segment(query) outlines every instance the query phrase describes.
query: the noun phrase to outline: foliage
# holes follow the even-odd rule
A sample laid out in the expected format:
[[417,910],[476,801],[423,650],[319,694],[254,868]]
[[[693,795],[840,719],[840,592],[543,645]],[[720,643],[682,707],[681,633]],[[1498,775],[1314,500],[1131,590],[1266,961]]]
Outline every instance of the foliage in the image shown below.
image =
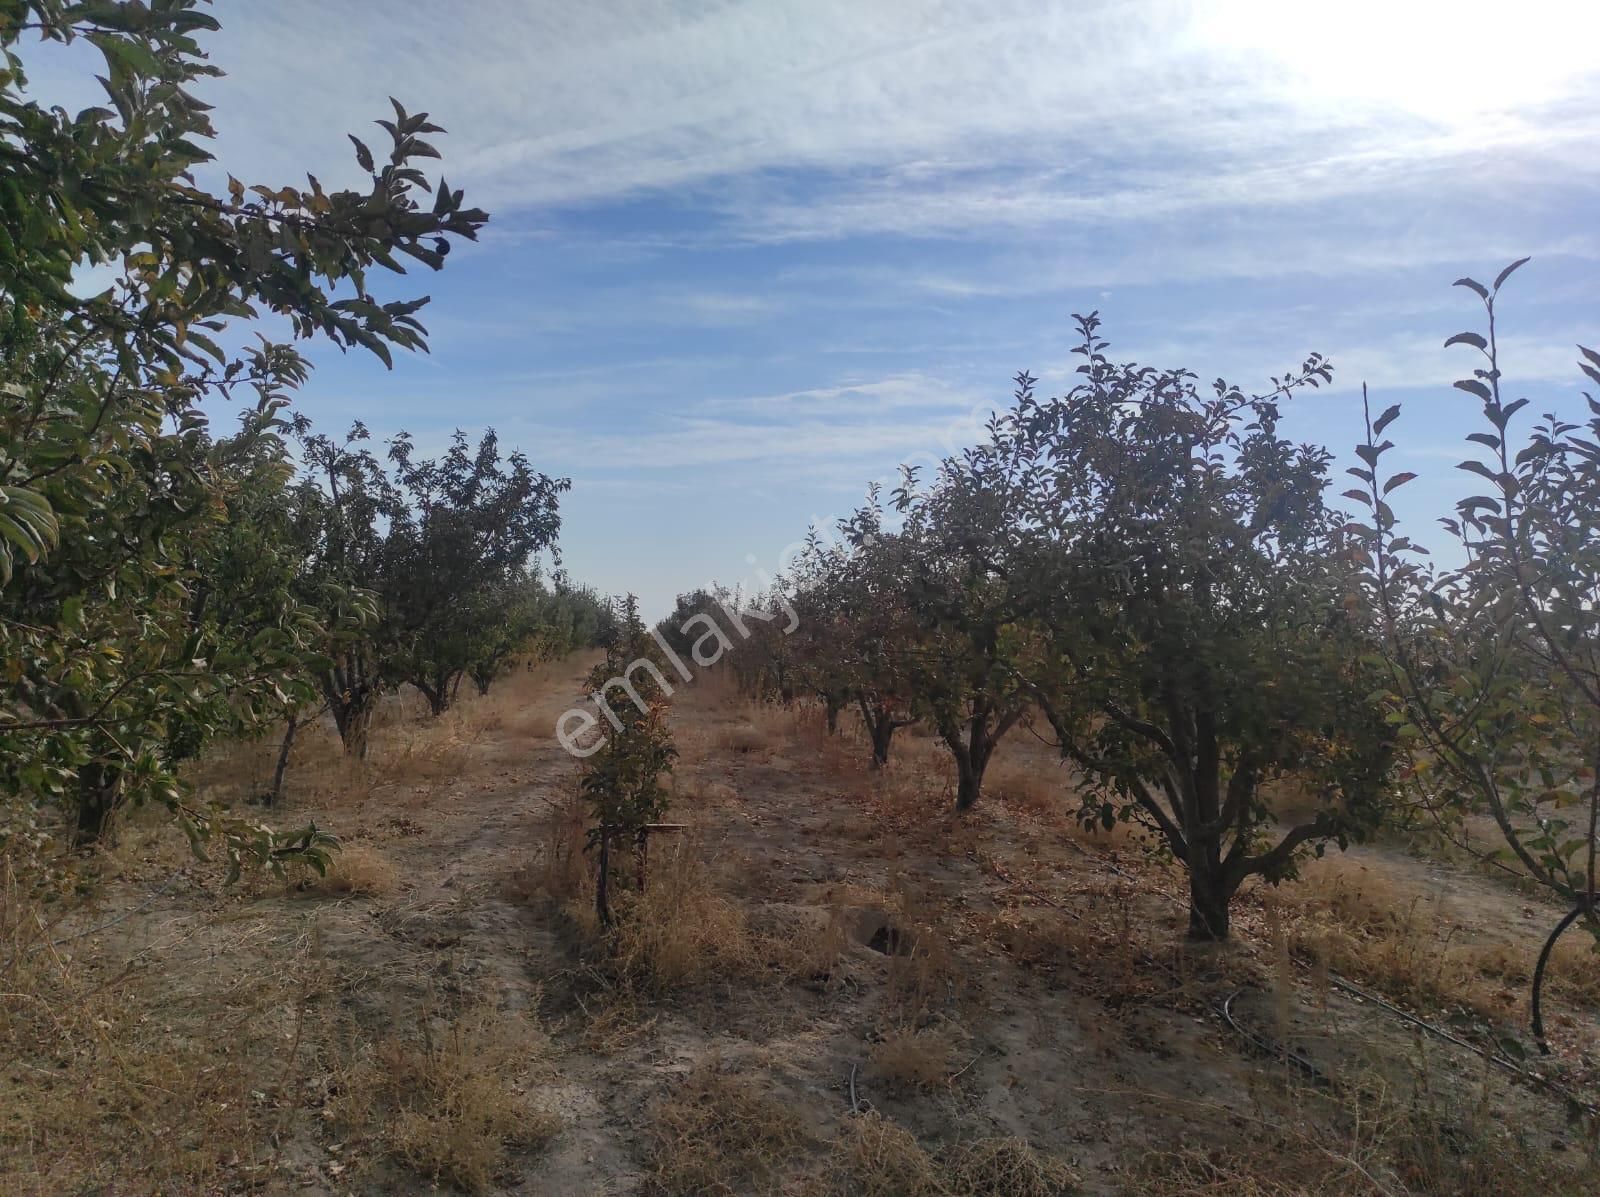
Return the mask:
[[[1364,464],[1350,471],[1363,484],[1348,495],[1369,509],[1368,522],[1351,525],[1366,547],[1366,586],[1381,620],[1396,712],[1416,757],[1409,775],[1447,835],[1461,843],[1468,812],[1488,813],[1500,829],[1505,844],[1491,858],[1509,869],[1512,858],[1529,877],[1563,897],[1587,906],[1596,884],[1596,821],[1600,813],[1600,400],[1586,393],[1588,420],[1580,425],[1551,414],[1520,436],[1512,423],[1529,401],[1505,399],[1496,328],[1497,303],[1503,283],[1528,259],[1508,265],[1489,287],[1467,277],[1455,284],[1474,293],[1485,308],[1485,332],[1459,332],[1444,343],[1475,349],[1483,363],[1454,386],[1480,403],[1483,423],[1467,437],[1475,448],[1457,468],[1488,485],[1457,502],[1455,517],[1441,521],[1463,564],[1443,570],[1428,567],[1425,548],[1399,532],[1388,497],[1416,476],[1408,471],[1385,476],[1382,461],[1396,446],[1385,435],[1401,416],[1398,404],[1367,420],[1367,439],[1356,449]],[[1600,354],[1580,346],[1579,369],[1600,385]]]
[[[610,925],[609,885],[611,856],[616,846],[630,841],[643,848],[646,827],[659,820],[670,798],[662,780],[677,756],[667,724],[668,690],[660,683],[659,652],[639,617],[637,599],[630,594],[621,605],[618,634],[608,648],[604,659],[589,676],[603,717],[598,724],[603,741],[598,751],[584,758],[581,789],[591,808],[593,823],[588,833],[588,845],[598,850],[596,909],[602,924]],[[649,662],[649,668],[638,668],[640,662]]]
[[[387,162],[355,143],[369,188],[330,193],[312,176],[305,188],[229,185],[215,196],[194,181],[215,131],[190,85],[215,74],[195,38],[218,25],[194,0],[134,3],[15,0],[0,9],[0,157],[4,164],[0,258],[0,642],[9,674],[0,709],[0,782],[14,812],[38,801],[76,803],[81,836],[102,833],[114,808],[127,801],[159,800],[178,812],[195,843],[219,830],[229,857],[277,863],[287,854],[322,862],[320,833],[311,828],[288,837],[187,804],[172,765],[209,736],[291,706],[308,645],[302,612],[255,624],[217,613],[199,583],[207,551],[238,564],[217,538],[246,489],[277,486],[279,414],[308,369],[294,349],[266,342],[236,353],[222,347],[261,313],[280,316],[298,337],[320,336],[390,361],[392,348],[425,349],[420,298],[382,301],[367,288],[372,266],[403,274],[401,256],[438,268],[453,238],[474,236],[486,218],[442,182],[433,188],[414,163],[439,154],[425,139],[439,129],[395,103]],[[74,114],[31,101],[20,43],[30,33],[50,42],[87,42],[104,57],[107,104]],[[250,401],[241,436],[213,444],[201,402]],[[115,271],[116,282],[91,297],[75,293],[73,279],[94,266]]]
[[[881,761],[894,728],[915,717],[937,728],[956,764],[958,810],[977,802],[986,765],[1001,737],[1037,707],[1054,730],[1061,753],[1083,776],[1081,817],[1108,826],[1127,818],[1148,826],[1191,874],[1191,935],[1225,938],[1229,902],[1246,878],[1286,879],[1302,853],[1365,836],[1382,818],[1396,736],[1373,692],[1379,681],[1366,612],[1352,597],[1355,553],[1340,515],[1325,504],[1329,454],[1279,435],[1279,406],[1295,389],[1327,380],[1331,369],[1315,355],[1266,395],[1252,398],[1220,381],[1204,396],[1190,373],[1111,363],[1094,315],[1079,319],[1080,383],[1060,398],[1039,399],[1031,376],[1019,376],[1014,408],[991,422],[986,442],[947,462],[925,491],[910,471],[892,498],[902,526],[888,532],[876,495],[841,528],[845,544],[825,549],[813,536],[797,570],[795,603],[806,615],[796,651],[804,678],[824,698],[843,691],[859,703]],[[1293,818],[1277,798],[1291,791],[1310,813]]]
[[364,445],[371,434],[359,421],[340,443],[298,422],[308,474],[299,496],[311,536],[308,552],[314,591],[324,595],[328,625],[336,628],[351,594],[371,595],[376,614],[330,644],[330,665],[321,673],[321,688],[348,751],[363,754],[372,710],[381,692],[408,682],[424,695],[436,716],[451,706],[462,678],[471,672],[483,692],[512,655],[529,647],[550,605],[529,566],[535,554],[554,547],[559,527],[558,497],[570,484],[534,471],[520,452],[502,461],[494,431],[486,432],[474,450],[459,430],[440,460],[416,459],[411,438],[403,432],[388,442],[389,469]]
[[[1316,355],[1263,396],[1251,397],[1220,380],[1204,395],[1190,373],[1111,363],[1095,316],[1079,317],[1080,382],[1060,399],[1036,399],[1031,377],[1020,376],[1016,408],[960,466],[973,491],[1016,495],[1019,509],[1010,537],[993,540],[994,570],[1026,588],[1039,635],[1038,654],[1022,671],[1057,736],[1062,754],[1085,774],[1083,816],[1107,824],[1130,817],[1149,826],[1190,873],[1191,936],[1225,938],[1229,900],[1248,876],[1275,882],[1293,875],[1300,851],[1369,834],[1382,816],[1394,736],[1370,695],[1377,679],[1364,661],[1369,630],[1350,596],[1351,553],[1338,515],[1325,504],[1328,453],[1279,434],[1280,403],[1297,388],[1327,380],[1332,370]],[[1271,797],[1297,789],[1311,812],[1294,820]]]
[[387,664],[396,680],[410,683],[423,693],[436,716],[449,707],[463,673],[497,650],[502,661],[509,651],[504,643],[485,642],[483,628],[512,614],[516,584],[535,553],[554,548],[560,523],[556,500],[571,484],[533,471],[525,456],[514,452],[502,463],[494,430],[487,431],[471,452],[466,437],[457,430],[445,455],[438,460],[415,460],[410,439],[404,432],[389,443],[398,503],[391,504],[384,544],[381,593],[387,634],[395,647]]
[[912,635],[910,600],[900,543],[883,536],[881,510],[874,487],[865,505],[839,527],[844,539],[826,546],[813,528],[809,534],[794,579],[799,636],[795,649],[799,676],[823,700],[833,724],[838,709],[851,704],[859,712],[871,746],[873,768],[887,765],[895,732],[914,723],[908,653]]
[[953,756],[957,773],[956,810],[970,809],[979,798],[986,768],[1000,740],[1026,713],[1031,695],[1017,670],[1032,638],[1024,622],[1029,600],[1016,580],[995,568],[996,550],[1012,533],[1012,522],[1026,499],[1013,478],[946,467],[937,485],[925,494],[914,493],[915,474],[908,470],[895,502],[907,519],[897,541],[904,546],[903,586],[918,620],[916,640],[905,661],[916,712],[933,725]]
[[377,589],[383,573],[383,529],[401,501],[374,456],[360,445],[370,434],[358,421],[342,443],[309,431],[309,422],[297,416],[293,426],[300,443],[304,474],[295,491],[297,541],[302,554],[301,593],[318,613],[324,633],[324,660],[316,673],[319,690],[348,752],[364,757],[371,717],[385,684],[382,674],[384,644]]

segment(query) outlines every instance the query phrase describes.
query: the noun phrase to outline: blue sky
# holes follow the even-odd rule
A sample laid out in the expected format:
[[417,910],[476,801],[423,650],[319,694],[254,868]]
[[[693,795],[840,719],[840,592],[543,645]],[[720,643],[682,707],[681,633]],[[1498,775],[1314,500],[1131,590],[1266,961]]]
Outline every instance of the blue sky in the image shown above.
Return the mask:
[[1576,344],[1600,341],[1600,5],[1402,0],[1043,3],[1039,0],[479,1],[472,4],[219,0],[210,52],[229,77],[210,86],[222,165],[248,182],[356,181],[345,132],[365,134],[392,94],[446,126],[444,174],[494,217],[486,238],[425,280],[433,352],[385,370],[372,359],[320,349],[300,408],[330,428],[361,417],[381,436],[405,428],[425,447],[492,425],[545,471],[572,476],[562,544],[570,573],[610,591],[636,590],[655,614],[681,589],[769,572],[809,522],[847,514],[869,480],[961,447],[1025,367],[1053,390],[1070,382],[1071,312],[1100,309],[1114,354],[1255,386],[1317,349],[1336,363],[1336,385],[1294,405],[1291,430],[1343,452],[1359,435],[1359,383],[1404,406],[1405,467],[1420,472],[1401,512],[1420,523],[1448,506],[1473,402],[1448,387],[1472,363],[1442,340],[1477,323],[1470,295],[1448,283],[1533,255],[1510,289],[1502,324],[1507,373],[1538,409],[1577,403]]

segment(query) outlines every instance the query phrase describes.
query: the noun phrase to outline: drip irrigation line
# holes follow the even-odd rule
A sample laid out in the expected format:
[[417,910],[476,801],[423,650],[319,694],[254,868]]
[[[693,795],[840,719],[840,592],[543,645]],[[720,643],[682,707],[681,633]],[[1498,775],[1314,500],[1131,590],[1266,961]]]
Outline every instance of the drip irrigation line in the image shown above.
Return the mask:
[[1306,1056],[1285,1044],[1267,1038],[1242,1025],[1235,1017],[1232,1008],[1234,1001],[1247,990],[1243,987],[1233,991],[1226,999],[1217,1006],[1217,1011],[1222,1019],[1234,1032],[1264,1055],[1279,1058],[1294,1065],[1317,1085],[1326,1087],[1331,1085],[1331,1078]]
[[9,970],[18,960],[49,947],[54,948],[107,930],[146,910],[169,890],[177,879],[188,871],[186,865],[174,870],[160,887],[148,895],[141,903],[114,917],[94,926],[56,939],[34,944],[26,948],[19,948],[6,962],[0,973]]
[[[1293,1064],[1319,1085],[1330,1084],[1329,1078],[1308,1058],[1287,1045],[1274,1042],[1242,1025],[1233,1015],[1232,1004],[1245,990],[1241,988],[1232,992],[1225,1000],[1214,1007],[1215,1014],[1243,1040],[1263,1055],[1283,1059]],[[1011,878],[997,861],[990,860],[989,868],[1004,881],[1047,905],[1065,911],[1063,905],[1024,882]],[[1140,949],[1138,955],[1145,964],[1161,969],[1181,985],[1181,979],[1175,967]],[[1113,864],[1112,870],[1121,873]]]
[[1523,1067],[1505,1056],[1489,1050],[1421,1018],[1330,970],[1328,976],[1330,983],[1348,995],[1381,1008],[1395,1017],[1446,1042],[1470,1051],[1538,1091],[1561,1100],[1569,1106],[1593,1116],[1600,1116],[1600,1107],[1581,1098],[1561,1085]]
[[[1369,1004],[1442,1041],[1471,1052],[1533,1089],[1563,1102],[1569,1110],[1579,1110],[1593,1117],[1600,1117],[1600,1106],[1586,1100],[1561,1085],[1525,1068],[1503,1055],[1485,1048],[1410,1012],[1332,970],[1327,970],[1329,983],[1348,996]],[[1074,848],[1100,866],[1127,880],[1139,880],[1112,862],[1101,860],[1074,843]],[[1581,912],[1581,908],[1568,915],[1547,942],[1545,956],[1552,949],[1555,939]],[[1156,887],[1154,892],[1176,906],[1183,907],[1181,899]],[[1225,1014],[1225,1021],[1243,1036],[1251,1038]],[[1310,967],[1307,961],[1294,959],[1303,968]],[[1224,1005],[1229,1007],[1235,992]]]

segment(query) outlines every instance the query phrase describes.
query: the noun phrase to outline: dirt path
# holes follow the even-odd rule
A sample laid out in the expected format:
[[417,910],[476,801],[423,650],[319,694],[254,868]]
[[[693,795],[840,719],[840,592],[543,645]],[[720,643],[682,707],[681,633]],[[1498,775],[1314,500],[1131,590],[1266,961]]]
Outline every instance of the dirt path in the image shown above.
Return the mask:
[[[124,922],[73,943],[64,969],[95,1048],[27,1059],[2,1077],[23,1111],[4,1143],[22,1163],[0,1174],[0,1191],[376,1193],[433,1191],[481,1163],[480,1187],[502,1193],[1056,1193],[1018,1180],[1070,1166],[1080,1192],[1347,1192],[1494,1191],[1533,1160],[1582,1163],[1577,1137],[1555,1105],[1377,1011],[1332,992],[1274,948],[1274,929],[1321,913],[1252,897],[1240,913],[1241,943],[1213,953],[1182,949],[1176,877],[1124,838],[1087,840],[1061,816],[1059,768],[1033,744],[1013,744],[977,812],[956,818],[938,745],[907,733],[888,772],[866,771],[861,744],[823,735],[816,719],[747,705],[709,681],[679,692],[672,720],[680,751],[673,814],[690,828],[652,852],[651,883],[609,952],[584,928],[587,880],[561,862],[577,768],[550,736],[589,664],[577,660],[508,681],[443,725],[397,716],[383,732],[382,751],[405,767],[361,778],[313,743],[298,764],[301,789],[283,818],[314,816],[347,840],[340,877],[305,889],[259,880],[233,891],[198,864],[142,906],[176,862],[145,861],[80,926],[121,912]],[[1338,885],[1378,878],[1373,901],[1406,907],[1450,888],[1442,912],[1477,943],[1511,942],[1545,916],[1508,889],[1379,847],[1346,860]],[[1286,1042],[1339,1086],[1337,1099],[1272,1051]],[[1219,1014],[1230,997],[1233,1017],[1262,1041],[1252,1047]],[[1462,1179],[1464,1158],[1503,1169]],[[1342,894],[1323,878],[1296,892]],[[1573,1025],[1594,1015],[1569,1004]]]

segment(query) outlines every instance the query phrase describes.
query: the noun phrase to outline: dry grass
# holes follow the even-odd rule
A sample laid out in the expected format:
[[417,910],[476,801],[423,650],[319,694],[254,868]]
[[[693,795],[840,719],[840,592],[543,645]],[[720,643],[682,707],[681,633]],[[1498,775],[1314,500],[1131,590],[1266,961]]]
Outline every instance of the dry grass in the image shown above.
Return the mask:
[[850,919],[842,907],[835,905],[823,912],[803,911],[768,911],[755,932],[758,953],[771,969],[771,980],[793,982],[828,991],[836,989],[844,974],[840,966],[850,948]]
[[928,1029],[898,1028],[890,1031],[870,1050],[868,1074],[887,1083],[891,1088],[910,1089],[932,1089],[945,1087],[958,1066],[955,1062],[956,1036],[950,1027],[943,1025]]
[[776,738],[774,734],[775,729],[763,719],[764,726],[759,726],[754,722],[735,723],[720,729],[715,739],[715,746],[723,751],[742,754],[770,751]]
[[[561,1123],[525,1093],[541,1037],[521,1018],[470,1005],[462,1013],[439,1013],[440,990],[470,1003],[472,970],[457,973],[434,940],[319,903],[293,900],[265,873],[224,889],[221,864],[194,862],[166,819],[147,809],[129,815],[118,847],[78,864],[84,895],[65,887],[31,894],[8,880],[0,907],[0,1193],[218,1193],[323,1183],[341,1188],[370,1165],[386,1187],[406,1192],[430,1178],[459,1187],[491,1187],[517,1151],[551,1135]],[[296,877],[294,888],[316,895],[382,896],[395,892],[408,852],[364,824],[393,825],[404,835],[427,835],[434,824],[418,804],[461,780],[481,778],[486,742],[531,731],[517,704],[519,690],[548,679],[507,679],[486,702],[473,697],[437,721],[408,701],[388,701],[377,719],[368,762],[347,758],[328,725],[303,728],[288,776],[284,810],[257,816],[286,823],[315,801],[317,821],[356,832],[324,878]],[[217,748],[191,770],[203,798],[242,803],[269,785],[278,743],[271,739]],[[337,931],[338,957],[324,956],[323,927]]]
[[680,764],[671,777],[670,788],[672,796],[672,806],[680,811],[687,808],[703,811],[734,806],[739,803],[739,795],[734,787],[726,783],[703,777],[696,771],[685,768]]
[[832,1193],[864,1197],[1067,1197],[1079,1190],[1079,1177],[1067,1163],[1036,1152],[1024,1139],[1001,1137],[974,1139],[937,1154],[927,1151],[908,1130],[873,1110],[852,1119],[835,1143],[836,1178]]
[[838,1176],[832,1193],[857,1197],[946,1197],[950,1192],[946,1179],[936,1161],[904,1127],[875,1111],[870,1111],[852,1119],[835,1142],[835,1159]]
[[505,1176],[512,1150],[542,1147],[563,1128],[561,1116],[531,1099],[524,1088],[527,1071],[545,1050],[545,1042],[523,1015],[480,1005],[453,1016],[420,1020],[416,1032],[361,1045],[355,1058],[340,1071],[332,1112],[348,1136],[372,1151],[398,1160],[425,1177],[481,1193]]
[[[1476,1094],[1444,1100],[1420,1063],[1409,1061],[1410,1075],[1399,1084],[1372,1074],[1329,1090],[1296,1089],[1272,1106],[1247,1115],[1252,1131],[1245,1137],[1218,1132],[1210,1145],[1189,1144],[1150,1152],[1133,1164],[1129,1192],[1154,1197],[1366,1197],[1435,1194],[1483,1195],[1581,1192],[1589,1166],[1582,1151],[1551,1153],[1517,1127],[1492,1100],[1487,1086]],[[1239,1107],[1199,1101],[1191,1104],[1214,1117],[1218,1126],[1238,1122]]]
[[[1424,893],[1399,883],[1379,866],[1334,858],[1310,867],[1300,884],[1262,891],[1269,924],[1280,920],[1294,955],[1369,983],[1391,997],[1431,1010],[1464,1007],[1490,1019],[1514,1020],[1522,1017],[1534,965],[1542,943],[1540,926],[1519,943],[1468,937],[1438,894]],[[1592,1008],[1600,1004],[1600,955],[1580,928],[1558,943],[1548,974],[1548,992],[1572,1004]]]
[[319,986],[320,962],[308,943],[269,970],[242,951],[251,929],[240,927],[233,953],[176,967],[186,948],[182,938],[166,941],[159,959],[131,953],[123,961],[94,949],[89,939],[58,943],[77,922],[50,926],[33,903],[9,886],[0,896],[0,1125],[0,1192],[208,1192],[266,1180],[275,1165],[271,1136],[281,1123],[279,1105],[295,1101],[304,1061],[298,1049],[305,1000]]
[[1549,967],[1549,982],[1556,991],[1571,1001],[1589,1008],[1600,1007],[1600,944],[1581,928],[1576,928],[1560,941],[1552,955]]
[[751,1079],[713,1064],[700,1069],[652,1105],[647,1191],[672,1197],[701,1197],[736,1194],[753,1188],[764,1193],[775,1191],[774,1179],[809,1146],[809,1135],[791,1104],[763,1090]]
[[314,876],[298,884],[300,888],[315,895],[368,897],[385,896],[393,893],[399,888],[400,874],[393,862],[375,847],[365,844],[346,844],[334,857],[325,876]]
[[888,955],[889,966],[883,1008],[892,1017],[906,1023],[917,1022],[936,1014],[955,999],[961,973],[948,935],[941,928],[932,907],[898,870],[891,873],[885,909],[894,930],[895,947]]
[[1067,906],[1045,908],[1027,907],[1002,911],[980,923],[998,946],[1022,966],[1056,976],[1077,991],[1091,993],[1113,1009],[1164,994],[1167,1001],[1177,1000],[1174,984],[1186,981],[1186,959],[1141,915],[1135,893],[1124,883],[1100,887]]
[[[538,1097],[545,1069],[562,1071],[562,1088],[603,1111],[582,1142],[549,1158],[550,1191],[590,1191],[635,1145],[655,1194],[778,1192],[876,1197],[1049,1196],[1078,1191],[1072,1165],[1016,1138],[986,1138],[1000,1119],[1052,1148],[1123,1113],[1111,1133],[1143,1146],[1151,1126],[1173,1133],[1120,1178],[1134,1194],[1577,1192],[1547,1144],[1517,1137],[1528,1107],[1474,1100],[1456,1075],[1408,1084],[1402,1059],[1378,1082],[1286,1098],[1237,1091],[1179,1132],[1176,1120],[1111,1095],[1078,1125],[979,1085],[1028,1082],[1037,1057],[1092,1069],[1098,1057],[1059,1034],[1064,1026],[1133,1025],[1130,1017],[1078,1018],[1137,1002],[1141,1029],[1171,1015],[1191,977],[1165,971],[1163,908],[1148,894],[1171,874],[1152,860],[1136,887],[1101,882],[1073,845],[1126,842],[1073,831],[1069,775],[1031,743],[1007,744],[972,818],[951,819],[949,754],[925,733],[901,732],[890,769],[874,773],[854,718],[828,737],[819,711],[704,702],[681,717],[680,812],[729,838],[708,844],[701,830],[655,842],[642,893],[628,852],[620,854],[615,929],[603,937],[593,922],[593,856],[583,851],[585,817],[566,783],[547,761],[529,785],[493,791],[535,736],[548,736],[548,709],[521,702],[535,675],[515,675],[439,722],[400,702],[384,710],[369,766],[347,760],[324,729],[312,729],[290,776],[290,807],[318,792],[356,835],[316,894],[391,894],[404,861],[409,895],[376,921],[362,904],[286,901],[276,887],[162,904],[143,930],[154,968],[124,972],[120,934],[58,952],[10,893],[0,919],[0,1192],[211,1192],[305,1186],[346,1192],[527,1186],[521,1156],[559,1133],[563,1122]],[[1267,922],[1283,943],[1417,1004],[1480,1002],[1524,984],[1535,951],[1443,935],[1431,898],[1345,863],[1313,869],[1306,885],[1265,895]],[[1115,1075],[1183,1104],[1170,1070],[1194,1068],[1195,1085],[1221,1084],[1211,1041],[1148,1039],[1121,1033]],[[927,1118],[925,1140],[876,1111],[845,1117],[839,1049],[874,1031],[866,1095]],[[1028,1048],[1010,1050],[1004,1076],[976,1066],[956,1015],[982,1036],[1006,1007],[1024,1014]],[[1600,1001],[1600,961],[1574,931],[1551,983],[1570,1002]],[[559,1056],[519,1007],[540,967],[564,1013]],[[527,855],[517,866],[471,837],[477,818],[500,819],[509,808],[528,817],[508,850]],[[577,934],[558,944],[531,914],[495,908],[498,897],[552,903],[570,915]],[[247,790],[272,747],[258,744],[211,762]],[[744,1066],[705,1065],[663,1089],[653,1077],[722,1048]],[[143,849],[103,867],[124,869],[137,901],[153,870]],[[460,842],[477,854],[468,877],[426,854]],[[803,798],[825,808],[793,828],[778,804]],[[308,929],[318,920],[344,955],[327,962]],[[972,842],[1007,869],[995,878],[967,858]],[[860,946],[887,923],[895,936],[881,956]],[[1285,963],[1281,994],[1297,992],[1299,968]],[[630,1120],[650,1096],[642,1145]],[[1069,981],[1072,995],[1048,992],[1051,973]],[[776,775],[805,773],[790,789]]]
[[527,902],[543,897],[576,913],[580,906],[592,910],[594,886],[594,865],[586,849],[588,817],[584,802],[575,791],[552,806],[534,854],[513,867],[506,879],[503,895],[512,900]]
[[742,908],[717,887],[697,843],[690,837],[678,837],[651,854],[645,891],[618,902],[618,915],[611,941],[608,968],[622,983],[656,994],[717,981],[748,980],[759,974],[765,963]]
[[278,1145],[295,1136],[302,1145],[320,1093],[326,1101],[327,1127],[341,1130],[342,1154],[325,1162],[328,1177],[345,1180],[388,1161],[442,1183],[483,1191],[503,1174],[514,1150],[537,1146],[560,1130],[561,1120],[526,1095],[528,1072],[544,1050],[544,1040],[522,1016],[480,1006],[430,1019],[395,1006],[395,1021],[418,1029],[390,1037],[356,1025],[330,1023],[322,999],[334,990],[367,983],[364,974],[341,978],[324,957],[316,925],[300,919],[242,917],[225,911],[159,941],[159,954],[145,958],[53,943],[36,910],[9,892],[0,906],[0,1160],[0,1192],[212,1193],[264,1185],[283,1174]]
[[[465,694],[456,705],[435,719],[418,697],[409,691],[384,697],[374,715],[365,760],[346,753],[328,716],[302,726],[297,733],[285,779],[284,803],[291,806],[312,804],[337,809],[355,809],[370,803],[381,790],[386,799],[429,797],[465,773],[470,759],[491,732],[505,730],[510,722],[505,712],[512,695],[493,692],[488,700]],[[204,797],[233,804],[255,801],[268,791],[282,733],[281,728],[258,739],[220,744],[208,750],[189,770],[189,778]]]
[[1011,746],[1003,745],[986,773],[984,784],[985,796],[1008,807],[1022,811],[1034,817],[1054,822],[1065,822],[1071,817],[1069,776],[1059,762],[1009,750]]
[[948,1166],[954,1192],[973,1197],[1063,1197],[1077,1190],[1079,1181],[1075,1171],[1063,1161],[1038,1153],[1024,1140],[1014,1137],[997,1137],[977,1140],[959,1146],[950,1154]]
[[1262,891],[1269,922],[1279,921],[1294,956],[1371,984],[1387,996],[1426,1009],[1469,1008],[1490,1019],[1512,1015],[1518,997],[1482,966],[1499,967],[1498,952],[1456,940],[1458,929],[1438,897],[1401,887],[1382,870],[1335,858],[1308,869],[1301,883]]

